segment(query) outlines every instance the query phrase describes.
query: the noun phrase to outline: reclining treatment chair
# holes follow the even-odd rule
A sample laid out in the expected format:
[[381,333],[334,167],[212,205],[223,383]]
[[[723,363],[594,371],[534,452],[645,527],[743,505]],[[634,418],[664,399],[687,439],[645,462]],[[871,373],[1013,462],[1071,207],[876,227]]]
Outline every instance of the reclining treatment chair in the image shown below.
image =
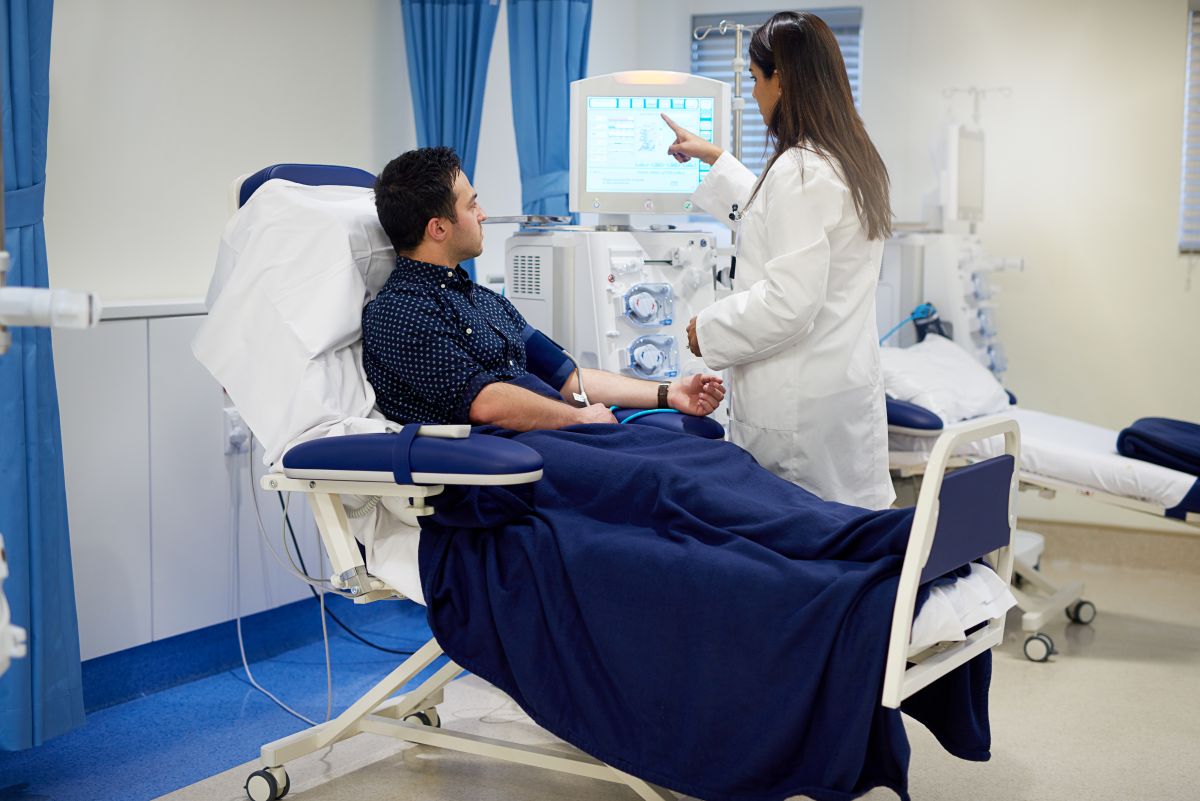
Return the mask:
[[[543,472],[541,455],[519,443],[470,431],[468,426],[397,425],[381,417],[362,369],[360,318],[362,305],[384,284],[395,257],[374,215],[370,174],[346,168],[280,165],[239,180],[233,190],[240,211],[227,227],[208,300],[210,315],[193,345],[194,353],[224,387],[263,446],[271,471],[260,481],[263,490],[304,493],[311,503],[332,569],[332,584],[359,604],[408,597],[423,603],[415,556],[420,518],[433,513],[428,502],[449,486],[538,482]],[[910,644],[917,593],[922,583],[986,555],[1006,584],[1010,575],[1019,433],[1014,421],[1002,419],[947,429],[934,447],[915,513],[893,613],[880,703],[893,709],[913,693],[1002,641],[1004,616],[987,620],[955,642]],[[409,692],[396,694],[444,653],[432,639],[336,718],[261,747],[261,768],[247,778],[246,793],[254,801],[283,798],[290,786],[284,764],[363,731],[626,785],[643,799],[674,799],[673,793],[584,755],[518,744],[442,729],[437,711],[444,689],[462,670],[450,660]],[[993,435],[1004,439],[1003,453],[947,476],[944,471],[954,449]],[[712,435],[709,420],[653,414],[638,421]],[[411,563],[407,573],[392,566],[397,555]]]

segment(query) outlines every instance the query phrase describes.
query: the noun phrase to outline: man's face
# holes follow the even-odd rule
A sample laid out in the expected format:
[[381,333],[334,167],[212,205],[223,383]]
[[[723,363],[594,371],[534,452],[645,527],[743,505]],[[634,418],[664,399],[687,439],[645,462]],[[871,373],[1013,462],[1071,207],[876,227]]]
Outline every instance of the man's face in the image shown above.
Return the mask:
[[477,194],[464,173],[459,171],[454,184],[455,196],[456,222],[450,224],[450,236],[447,243],[461,261],[477,257],[483,252],[483,232],[482,223],[488,217],[478,203]]

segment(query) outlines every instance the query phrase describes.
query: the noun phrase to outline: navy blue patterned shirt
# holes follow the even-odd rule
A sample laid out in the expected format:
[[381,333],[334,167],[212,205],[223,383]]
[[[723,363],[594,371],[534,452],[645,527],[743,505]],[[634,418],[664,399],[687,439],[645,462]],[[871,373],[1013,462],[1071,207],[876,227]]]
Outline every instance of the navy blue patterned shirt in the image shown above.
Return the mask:
[[364,369],[376,394],[377,404],[386,417],[400,423],[415,422],[436,424],[469,423],[469,409],[481,389],[492,382],[516,380],[526,375],[526,353],[522,335],[527,322],[506,298],[475,283],[459,266],[453,269],[399,257],[396,266],[378,295],[365,306],[362,319]]

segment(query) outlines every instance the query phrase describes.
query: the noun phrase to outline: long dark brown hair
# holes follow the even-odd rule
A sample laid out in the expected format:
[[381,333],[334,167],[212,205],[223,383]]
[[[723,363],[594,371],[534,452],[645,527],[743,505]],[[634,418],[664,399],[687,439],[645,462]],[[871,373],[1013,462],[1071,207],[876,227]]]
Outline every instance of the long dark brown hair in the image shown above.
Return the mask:
[[756,29],[749,46],[750,59],[766,79],[779,72],[781,95],[767,123],[774,151],[751,196],[756,196],[768,171],[783,154],[795,146],[818,150],[836,159],[869,239],[881,239],[890,235],[892,228],[887,169],[867,133],[855,106],[843,57],[834,34],[821,18],[809,12],[780,12]]

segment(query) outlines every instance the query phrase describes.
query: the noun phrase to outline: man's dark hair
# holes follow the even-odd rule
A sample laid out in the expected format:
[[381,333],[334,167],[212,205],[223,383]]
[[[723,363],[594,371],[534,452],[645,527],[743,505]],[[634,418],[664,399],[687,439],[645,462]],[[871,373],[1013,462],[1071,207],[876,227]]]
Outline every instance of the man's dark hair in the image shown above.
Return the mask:
[[376,180],[374,189],[377,214],[396,251],[411,251],[422,241],[428,221],[436,217],[444,217],[456,223],[454,183],[461,168],[461,163],[453,148],[439,146],[410,150],[389,162]]

